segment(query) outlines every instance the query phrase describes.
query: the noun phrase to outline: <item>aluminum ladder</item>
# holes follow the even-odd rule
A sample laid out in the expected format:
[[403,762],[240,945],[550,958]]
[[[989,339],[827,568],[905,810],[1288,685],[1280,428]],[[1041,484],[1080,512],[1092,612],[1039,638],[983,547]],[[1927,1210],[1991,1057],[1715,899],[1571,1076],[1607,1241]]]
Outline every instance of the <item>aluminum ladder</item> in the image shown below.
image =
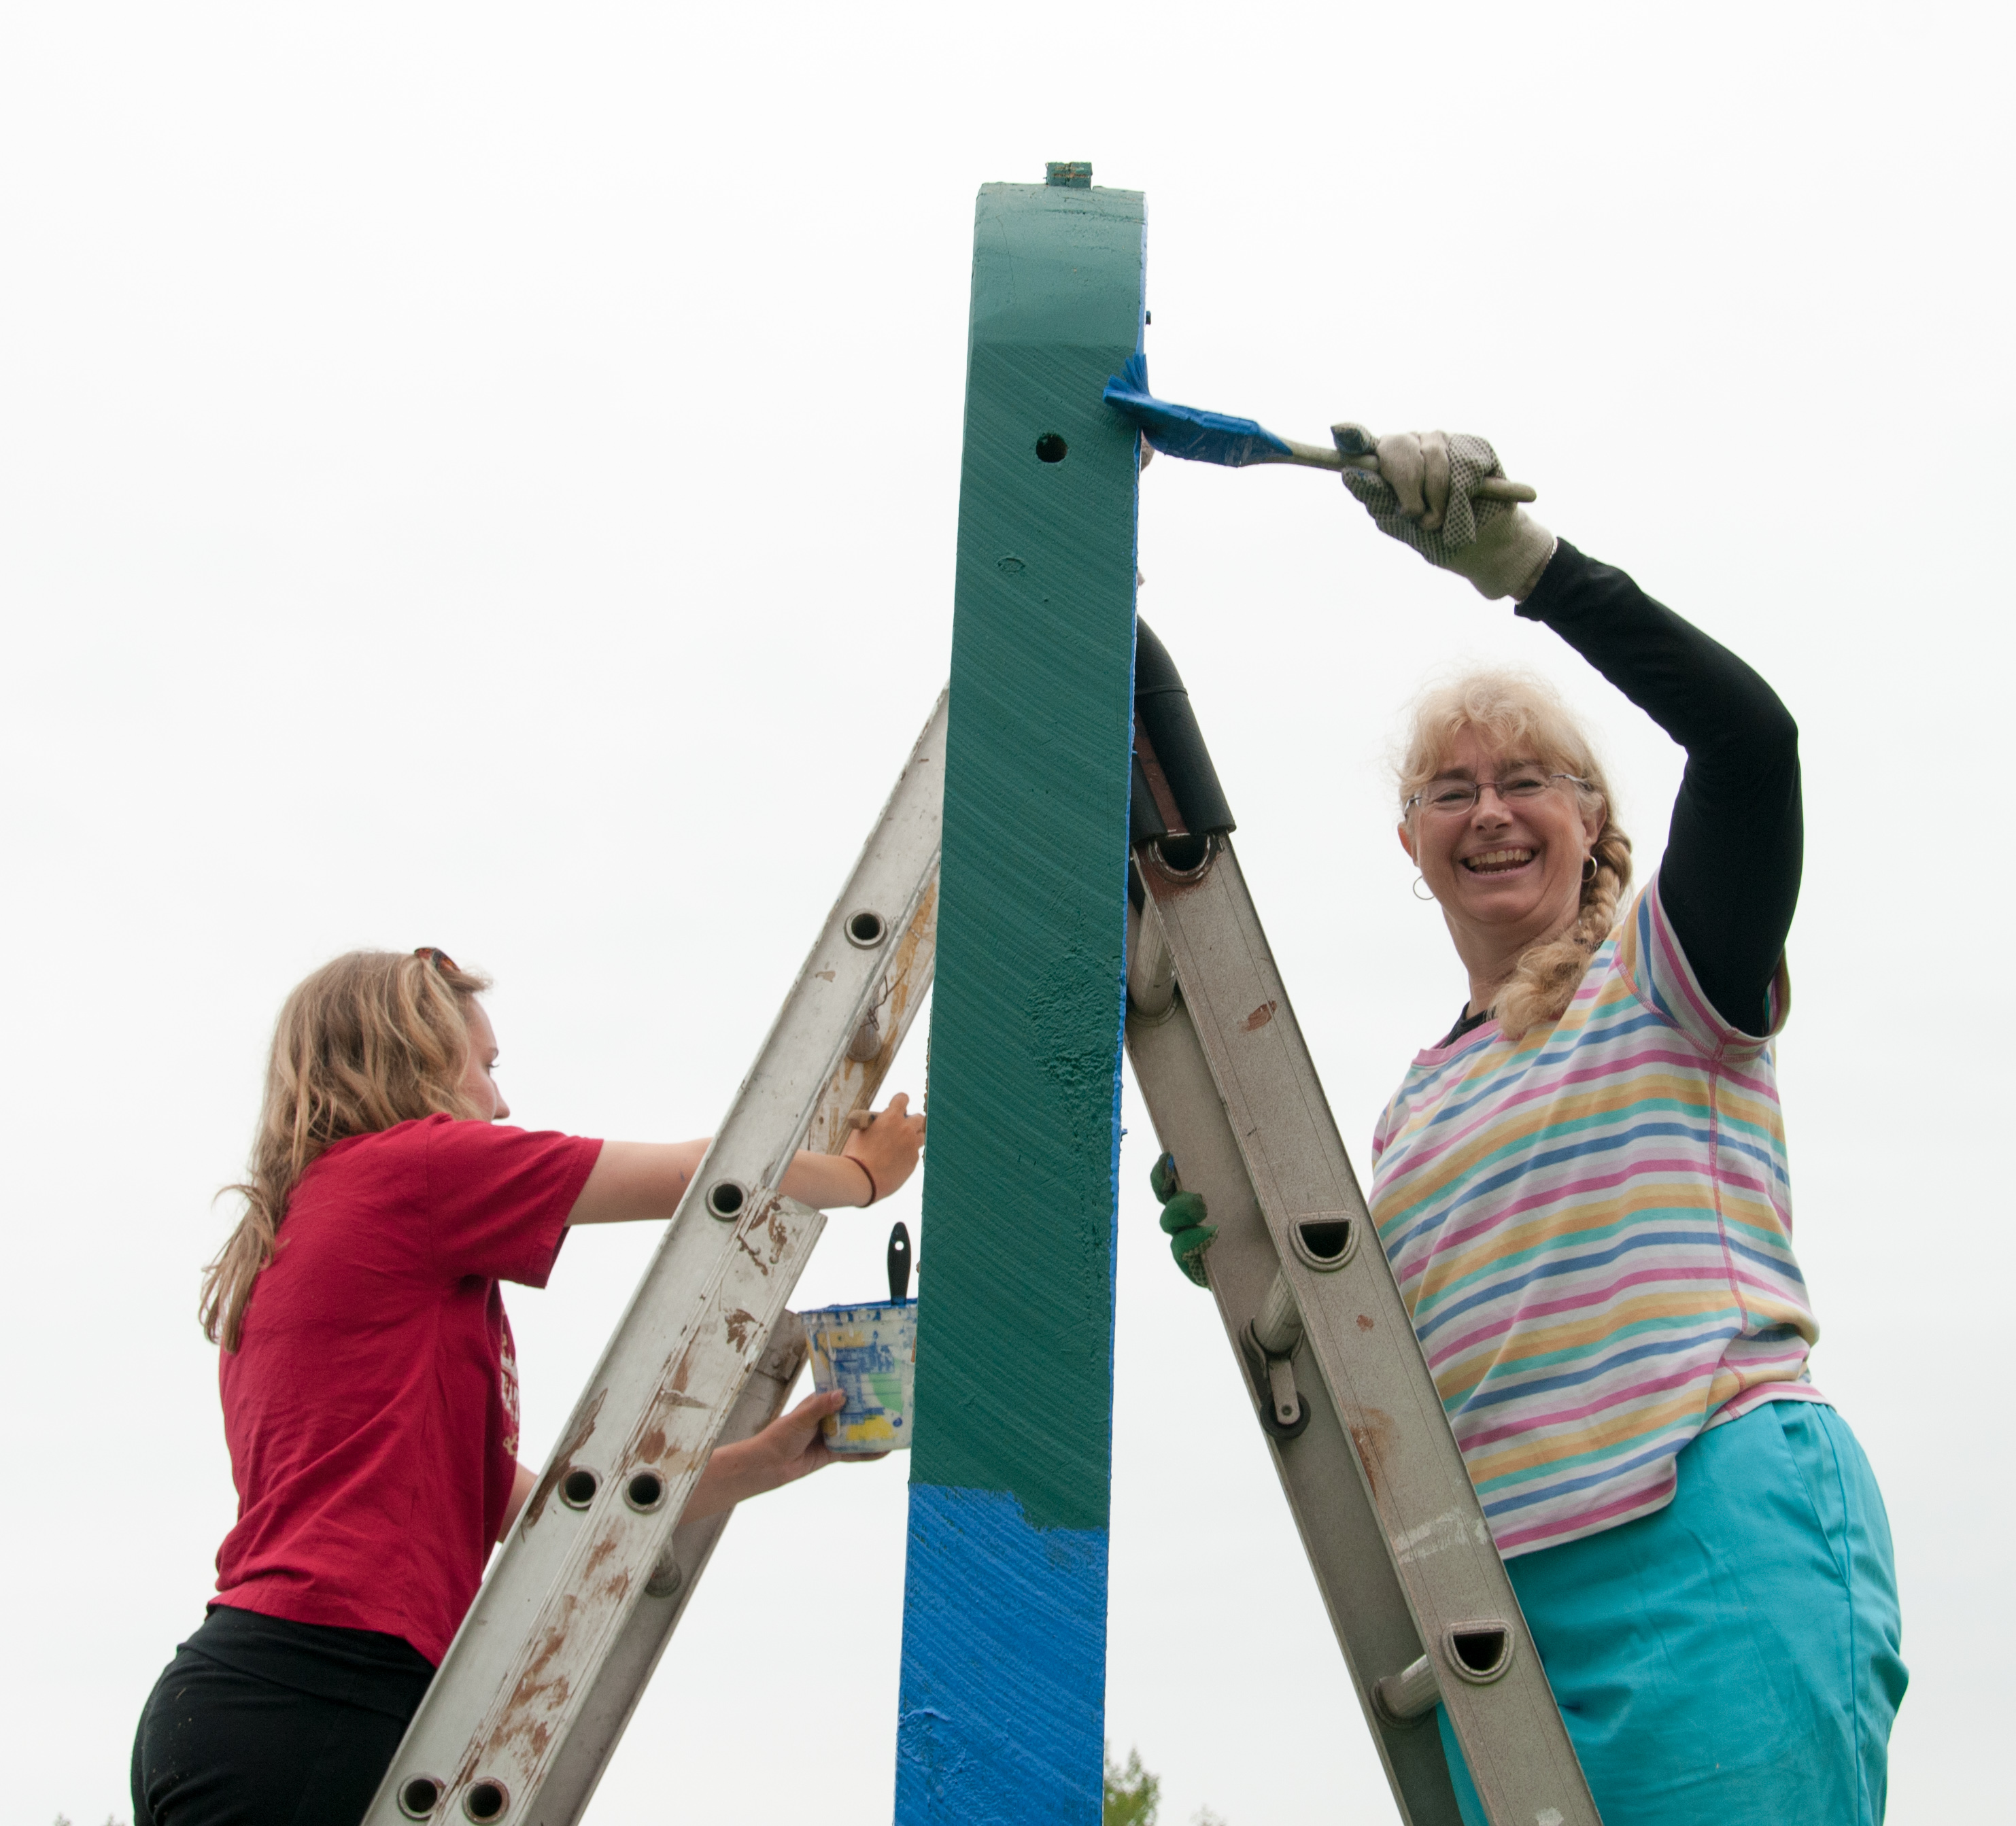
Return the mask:
[[1211,1291],[1257,1414],[1402,1819],[1413,1826],[1459,1826],[1460,1816],[1432,1713],[1444,1705],[1493,1826],[1597,1826],[1598,1815],[1327,1104],[1229,839],[1233,821],[1175,668],[1145,624],[1138,631],[1126,1044],[1138,1084],[1181,1187],[1202,1195],[1219,1233],[1204,1257]]
[[826,1220],[775,1188],[798,1147],[837,1152],[855,1112],[867,1108],[905,1035],[933,976],[947,706],[943,694],[547,1464],[434,1677],[365,1817],[366,1826],[455,1819],[520,1826],[567,1826],[580,1818],[729,1519],[728,1513],[685,1524],[681,1514],[715,1446],[758,1432],[779,1411],[807,1353],[802,1328],[786,1304]]

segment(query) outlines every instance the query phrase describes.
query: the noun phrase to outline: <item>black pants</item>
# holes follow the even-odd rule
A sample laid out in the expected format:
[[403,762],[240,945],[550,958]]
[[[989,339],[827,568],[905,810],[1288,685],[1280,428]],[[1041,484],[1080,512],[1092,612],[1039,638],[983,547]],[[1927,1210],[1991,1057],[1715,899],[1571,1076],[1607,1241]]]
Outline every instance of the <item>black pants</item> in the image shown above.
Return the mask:
[[177,1653],[149,1696],[137,1730],[131,1770],[134,1826],[358,1826],[431,1678],[433,1667],[403,1640],[376,1633],[290,1623],[220,1605]]

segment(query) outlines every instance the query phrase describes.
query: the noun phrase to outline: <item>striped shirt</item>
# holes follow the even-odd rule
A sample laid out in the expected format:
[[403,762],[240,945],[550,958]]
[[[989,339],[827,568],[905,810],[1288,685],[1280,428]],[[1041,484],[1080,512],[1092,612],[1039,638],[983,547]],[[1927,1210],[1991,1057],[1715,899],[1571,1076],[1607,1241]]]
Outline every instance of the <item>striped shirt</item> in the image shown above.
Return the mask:
[[1655,877],[1597,952],[1561,1021],[1508,1043],[1494,1020],[1416,1059],[1375,1134],[1372,1211],[1497,1544],[1508,1558],[1597,1533],[1665,1506],[1673,1497],[1676,1455],[1699,1433],[1773,1399],[1820,1400],[1805,1366],[1818,1331],[1791,1249],[1789,1184],[1770,1043],[1789,1006],[1783,966],[1769,992],[1765,1037],[1733,1028],[1705,997],[1661,909]]

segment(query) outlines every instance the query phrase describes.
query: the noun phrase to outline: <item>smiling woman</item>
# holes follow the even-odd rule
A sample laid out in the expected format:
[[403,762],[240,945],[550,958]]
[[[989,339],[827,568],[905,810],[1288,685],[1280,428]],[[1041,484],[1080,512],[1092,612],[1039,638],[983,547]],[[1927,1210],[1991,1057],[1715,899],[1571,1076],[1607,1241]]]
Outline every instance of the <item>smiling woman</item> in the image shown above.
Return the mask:
[[[1539,679],[1506,672],[1482,672],[1428,693],[1416,706],[1411,737],[1400,766],[1403,813],[1399,838],[1449,919],[1453,938],[1471,975],[1472,994],[1463,1018],[1489,1007],[1508,1039],[1518,1040],[1534,1023],[1560,1018],[1593,951],[1609,933],[1631,873],[1631,842],[1612,818],[1611,794],[1600,762],[1556,694]],[[1566,933],[1556,932],[1568,906],[1576,911]]]
[[[1438,904],[1470,987],[1456,1025],[1415,1059],[1377,1127],[1371,1211],[1604,1820],[1611,1826],[1670,1826],[1742,1817],[1871,1826],[1883,1817],[1888,1731],[1906,1682],[1887,1519],[1867,1459],[1806,1371],[1818,1328],[1792,1249],[1789,1181],[1771,1055],[1790,1001],[1783,954],[1798,886],[1802,843],[1797,728],[1770,688],[1733,653],[1478,485],[1503,472],[1487,443],[1437,433],[1380,440],[1378,476],[1344,476],[1381,529],[1555,631],[1687,749],[1688,762],[1661,868],[1625,908],[1631,854],[1592,746],[1546,687],[1512,674],[1475,674],[1421,700],[1400,769],[1401,840]],[[1442,1739],[1465,1821],[1485,1817],[1447,1722]]]

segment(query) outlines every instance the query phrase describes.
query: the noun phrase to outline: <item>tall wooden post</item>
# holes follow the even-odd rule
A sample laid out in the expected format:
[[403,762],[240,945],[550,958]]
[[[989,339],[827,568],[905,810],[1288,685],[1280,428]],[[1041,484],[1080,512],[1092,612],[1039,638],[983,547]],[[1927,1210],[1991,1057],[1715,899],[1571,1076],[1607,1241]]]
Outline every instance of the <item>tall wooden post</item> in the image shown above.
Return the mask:
[[1134,626],[1136,437],[1100,400],[1105,381],[1139,346],[1143,315],[1143,200],[1139,193],[1089,187],[1089,167],[1053,167],[1046,185],[988,185],[977,200],[960,507],[920,1283],[920,1321],[898,1753],[898,1826],[1096,1826],[1102,1774],[1117,1165]]

